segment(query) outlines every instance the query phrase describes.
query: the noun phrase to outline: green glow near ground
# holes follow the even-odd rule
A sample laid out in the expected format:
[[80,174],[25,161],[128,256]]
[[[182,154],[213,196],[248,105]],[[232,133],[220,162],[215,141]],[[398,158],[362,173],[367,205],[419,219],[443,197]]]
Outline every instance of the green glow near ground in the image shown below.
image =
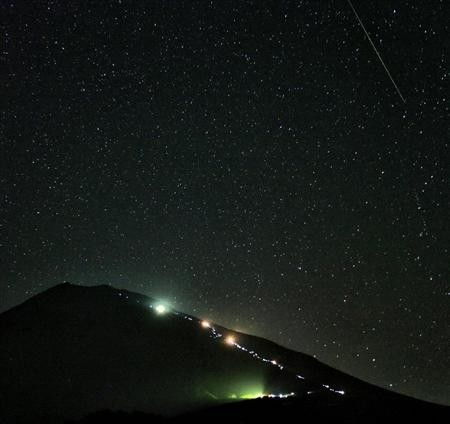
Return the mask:
[[264,388],[262,384],[254,384],[250,385],[242,385],[241,387],[237,387],[235,392],[231,393],[229,396],[230,399],[254,399],[259,398],[265,395],[264,392]]

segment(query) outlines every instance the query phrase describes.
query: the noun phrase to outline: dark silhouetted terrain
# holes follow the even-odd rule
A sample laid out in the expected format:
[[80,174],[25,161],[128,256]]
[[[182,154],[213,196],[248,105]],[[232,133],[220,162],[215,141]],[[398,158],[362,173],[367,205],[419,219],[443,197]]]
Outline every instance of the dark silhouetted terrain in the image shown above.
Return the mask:
[[[306,355],[288,350],[263,339],[231,331],[217,325],[203,326],[200,319],[170,310],[164,314],[156,314],[155,301],[145,296],[105,286],[87,287],[63,284],[46,291],[0,316],[0,408],[2,423],[39,422],[48,423],[82,419],[83,423],[123,422],[132,423],[167,421],[180,422],[219,422],[223,420],[238,422],[258,422],[266,418],[276,421],[281,417],[290,415],[301,417],[301,422],[390,422],[408,416],[422,417],[425,423],[448,417],[448,408],[430,404],[386,391],[335,370]],[[225,342],[230,334],[235,338],[232,344]]]

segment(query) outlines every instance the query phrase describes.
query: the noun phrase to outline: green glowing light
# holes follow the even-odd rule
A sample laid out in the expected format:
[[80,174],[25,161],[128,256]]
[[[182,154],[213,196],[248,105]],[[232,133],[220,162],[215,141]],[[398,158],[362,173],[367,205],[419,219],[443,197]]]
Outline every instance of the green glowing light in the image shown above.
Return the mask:
[[244,393],[239,396],[240,399],[254,399],[261,398],[265,396],[267,396],[263,393]]
[[263,391],[264,389],[263,384],[253,383],[250,384],[246,383],[237,384],[237,387],[235,387],[231,394],[227,395],[229,399],[239,399],[243,400],[248,399],[256,399],[267,396]]
[[167,313],[168,312],[168,308],[163,304],[157,304],[154,309],[158,315],[162,315]]

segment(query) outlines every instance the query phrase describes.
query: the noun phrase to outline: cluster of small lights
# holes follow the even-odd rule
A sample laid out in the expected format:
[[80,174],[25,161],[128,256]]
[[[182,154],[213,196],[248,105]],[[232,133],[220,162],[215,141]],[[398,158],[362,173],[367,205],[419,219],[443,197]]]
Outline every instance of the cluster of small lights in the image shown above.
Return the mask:
[[293,392],[286,394],[270,394],[261,396],[262,398],[266,397],[271,398],[286,398],[290,397],[295,396],[295,393]]

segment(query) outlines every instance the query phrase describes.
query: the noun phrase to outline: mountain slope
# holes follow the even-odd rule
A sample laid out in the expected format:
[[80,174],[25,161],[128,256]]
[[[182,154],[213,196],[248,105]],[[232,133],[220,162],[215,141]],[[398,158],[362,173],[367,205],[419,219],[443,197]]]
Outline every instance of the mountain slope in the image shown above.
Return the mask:
[[325,399],[334,401],[342,397],[389,398],[402,397],[367,384],[324,365],[309,356],[290,351],[263,339],[230,331],[220,326],[202,324],[199,319],[174,311],[158,314],[155,301],[145,296],[105,286],[87,287],[63,284],[46,291],[0,316],[0,411],[5,422],[27,421],[46,416],[69,418],[75,419],[102,409],[133,411],[171,415],[241,399],[256,397],[260,394],[295,394],[297,399],[308,398]]
[[227,399],[233,396],[240,397],[271,389],[290,391],[300,386],[293,376],[282,372],[278,367],[259,361],[237,349],[211,337],[210,330],[201,328],[197,319],[174,313],[159,316],[149,307],[155,302],[143,296],[102,286],[89,288],[65,284],[44,292],[0,317],[0,376],[0,409],[12,417],[47,414],[74,417],[93,411],[106,408],[163,413],[174,413]]

